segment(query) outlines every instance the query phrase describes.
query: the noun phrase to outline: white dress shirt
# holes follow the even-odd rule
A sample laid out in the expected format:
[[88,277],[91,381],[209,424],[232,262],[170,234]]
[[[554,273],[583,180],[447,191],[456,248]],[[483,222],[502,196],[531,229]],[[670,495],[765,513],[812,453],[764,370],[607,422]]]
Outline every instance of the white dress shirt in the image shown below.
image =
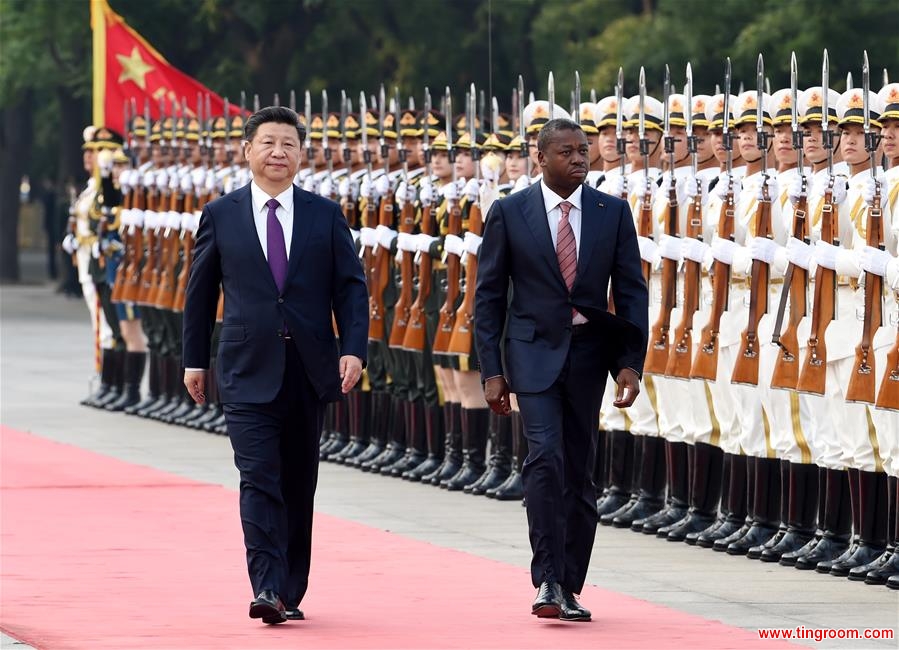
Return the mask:
[[279,195],[272,197],[259,187],[254,181],[250,185],[254,222],[259,241],[266,259],[268,259],[267,240],[267,224],[268,208],[265,204],[273,197],[280,205],[276,210],[276,215],[282,227],[288,260],[291,246],[294,217],[293,201],[294,197],[294,188],[292,184]]
[[[566,201],[572,205],[568,218],[575,238],[578,261],[580,257],[581,231],[582,214],[581,205],[582,186],[578,185],[574,192],[567,198],[562,198],[550,189],[541,179],[540,184],[554,251],[557,250],[558,232],[559,223],[562,215],[559,205]],[[580,325],[589,321],[586,317],[575,310],[572,325]]]

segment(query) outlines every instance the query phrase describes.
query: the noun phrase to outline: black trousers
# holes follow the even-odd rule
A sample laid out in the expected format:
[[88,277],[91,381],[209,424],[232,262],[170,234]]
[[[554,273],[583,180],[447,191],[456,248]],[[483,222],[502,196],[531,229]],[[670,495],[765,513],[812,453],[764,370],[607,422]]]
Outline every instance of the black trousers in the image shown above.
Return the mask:
[[593,472],[597,450],[599,410],[605,383],[606,371],[596,338],[587,334],[573,338],[566,362],[557,380],[545,391],[538,393],[516,393],[529,449],[522,472],[532,553],[531,573],[534,586],[538,587],[544,580],[555,581],[575,593],[580,593],[585,581],[595,537],[597,515]]
[[270,589],[280,595],[287,608],[298,606],[307,590],[310,564],[314,495],[317,483],[319,456],[318,451],[324,408],[311,385],[293,340],[285,340],[286,365],[282,386],[274,401],[266,404],[224,403],[224,411],[237,469],[240,473],[240,509],[249,575],[254,594]]

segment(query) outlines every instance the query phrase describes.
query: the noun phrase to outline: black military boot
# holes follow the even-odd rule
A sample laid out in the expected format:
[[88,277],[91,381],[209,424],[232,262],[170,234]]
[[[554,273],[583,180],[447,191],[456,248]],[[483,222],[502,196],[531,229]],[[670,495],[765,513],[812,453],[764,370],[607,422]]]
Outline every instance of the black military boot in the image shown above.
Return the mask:
[[158,360],[159,355],[151,350],[148,354],[146,362],[148,367],[148,390],[147,394],[141,401],[134,405],[124,408],[124,412],[129,415],[133,415],[151,405],[159,398],[160,392],[160,368]]
[[350,445],[349,422],[350,421],[349,414],[348,399],[342,399],[332,403],[334,411],[334,426],[332,438],[332,442],[327,448],[323,460],[330,462],[335,462],[336,457],[347,447]]
[[463,463],[456,475],[440,483],[440,487],[452,491],[461,491],[464,487],[473,483],[484,473],[490,410],[486,408],[472,409],[462,408],[462,447]]
[[181,376],[180,365],[176,357],[170,355],[165,357],[165,371],[167,375],[168,398],[165,404],[158,409],[149,414],[150,418],[156,420],[163,420],[167,415],[180,407],[182,403],[183,399],[184,388]]
[[462,411],[461,404],[447,401],[444,405],[444,420],[445,428],[444,447],[445,451],[444,458],[440,466],[430,474],[422,476],[422,482],[436,485],[455,476],[461,468],[462,464]]
[[665,441],[657,437],[644,436],[642,444],[642,456],[640,465],[639,494],[632,506],[612,519],[612,526],[619,528],[630,528],[635,520],[644,519],[662,510],[664,503],[666,476],[666,464]]
[[[103,409],[121,399],[124,390],[125,378],[125,367],[126,351],[123,349],[112,349],[110,354],[112,375],[110,390],[94,401],[91,405],[97,408]],[[106,362],[104,350],[104,367]]]
[[817,522],[815,532],[812,538],[802,547],[794,551],[784,553],[779,560],[779,564],[786,566],[794,566],[798,558],[806,555],[811,552],[814,548],[822,539],[824,530],[824,519],[826,508],[826,484],[827,470],[820,467],[818,473],[817,502],[815,509],[817,516]]
[[485,493],[487,497],[503,501],[520,501],[524,496],[523,484],[521,474],[522,468],[528,453],[527,441],[524,434],[523,423],[520,412],[513,411],[510,415],[512,449],[511,472],[504,482],[494,489],[487,489]]
[[818,495],[819,485],[819,466],[811,464],[791,463],[789,467],[788,486],[788,506],[783,520],[788,524],[787,532],[775,545],[762,551],[760,559],[766,562],[779,562],[785,553],[794,553],[803,548],[814,538],[816,529],[815,524],[819,499]]
[[[151,389],[147,399],[146,399],[131,409],[126,409],[126,413],[133,414],[143,418],[148,417],[150,413],[158,409],[168,401],[168,383],[169,379],[166,370],[165,356],[158,353],[151,353],[149,361],[150,363],[150,383]],[[156,388],[153,392],[154,374],[156,379]]]
[[643,520],[635,520],[631,526],[633,530],[641,531],[646,534],[665,536],[672,525],[679,522],[686,517],[689,506],[689,492],[691,468],[693,464],[692,447],[683,442],[675,442],[665,441],[666,471],[668,494],[665,507],[657,513]]
[[160,418],[164,422],[172,424],[192,411],[196,404],[193,400],[187,388],[184,384],[184,374],[180,356],[175,356],[174,360],[175,384],[177,388],[179,402],[177,407],[173,409]]
[[443,461],[444,451],[443,407],[435,405],[424,407],[425,434],[427,449],[427,457],[417,466],[407,471],[402,475],[402,479],[417,482],[438,469]]
[[600,428],[597,434],[597,451],[593,477],[596,494],[597,504],[606,496],[608,491],[609,463],[609,448],[610,432]]
[[780,523],[775,534],[769,538],[763,543],[750,548],[747,553],[748,559],[760,559],[763,551],[770,549],[777,545],[787,533],[788,525],[789,491],[790,461],[781,458],[780,463],[780,495],[777,501],[778,507],[778,512],[777,519]]
[[726,549],[727,553],[731,555],[746,555],[750,548],[762,545],[777,533],[780,522],[779,517],[781,490],[781,463],[780,459],[755,458],[755,489],[753,497],[752,523],[744,535],[738,539],[731,542]]
[[487,468],[477,482],[464,488],[464,492],[476,495],[484,495],[488,489],[493,489],[502,485],[511,473],[512,468],[511,463],[512,423],[511,417],[497,415],[491,411],[490,416],[492,421],[490,447],[490,455]]
[[389,422],[389,395],[383,391],[372,391],[370,401],[369,420],[363,421],[362,426],[369,430],[369,445],[359,454],[346,460],[345,465],[360,468],[362,464],[371,460],[379,455],[386,446],[387,427]]
[[700,535],[713,536],[726,520],[729,513],[729,499],[732,468],[735,456],[728,453],[722,453],[722,458],[720,462],[720,480],[718,486],[711,485],[710,489],[718,498],[719,505],[714,506],[715,516],[713,522],[707,527],[700,531],[687,533],[683,541],[690,545],[697,545]]
[[348,440],[348,436],[345,431],[341,431],[341,425],[339,412],[340,402],[331,402],[326,405],[322,436],[319,452],[321,461],[329,461],[333,455],[340,451]]
[[388,442],[381,454],[361,465],[361,470],[379,473],[382,467],[391,465],[403,457],[405,453],[405,406],[406,400],[390,395],[389,407]]
[[114,350],[110,349],[102,349],[101,366],[100,385],[94,392],[80,402],[81,405],[95,407],[102,401],[108,399],[108,395],[113,389],[115,382]]
[[688,535],[692,533],[698,534],[707,529],[716,521],[718,506],[721,497],[723,462],[723,452],[719,447],[700,442],[693,447],[694,461],[694,468],[690,493],[690,506],[687,516],[667,531],[666,540],[674,542],[685,541]]
[[[599,515],[599,524],[611,526],[615,517],[628,511],[636,504],[640,494],[639,486],[640,468],[642,464],[643,442],[646,436],[629,434],[631,432],[625,432],[630,439],[631,446],[628,452],[630,462],[624,467],[629,468],[629,474],[625,475],[629,478],[627,500],[617,509]],[[613,454],[612,465],[610,469],[610,476],[613,487],[610,491],[610,497],[614,495],[614,486],[616,482],[614,478],[616,460],[615,455],[615,446],[611,451]],[[619,503],[623,495],[618,495]]]
[[870,564],[885,552],[887,540],[887,513],[888,509],[887,492],[887,476],[882,472],[859,471],[859,504],[861,511],[861,525],[859,531],[859,542],[856,551],[849,556],[832,564],[829,574],[840,577],[847,577],[851,569]]
[[[631,494],[635,491],[634,480],[635,458],[635,439],[642,438],[633,436],[629,431],[615,430],[607,433],[608,461],[608,485],[603,497],[598,501],[597,506],[598,518],[616,512],[630,501]],[[607,524],[612,524],[610,519]]]
[[339,464],[346,464],[349,460],[358,456],[369,446],[369,435],[367,425],[370,420],[371,393],[369,391],[353,390],[347,394],[347,426],[349,437],[349,444],[333,457],[333,461]]
[[[894,576],[899,575],[899,478],[892,476],[888,476],[888,537],[887,551],[881,557],[877,565],[869,569],[864,578],[865,584],[878,585],[886,584]],[[854,569],[850,573],[850,579],[853,579]]]
[[824,514],[820,523],[821,533],[819,541],[800,556],[796,558],[794,566],[800,570],[816,570],[819,564],[827,566],[822,572],[829,572],[830,565],[838,558],[845,554],[851,545],[853,520],[851,483],[853,482],[853,473],[848,470],[825,469],[825,487]]
[[140,388],[143,377],[147,356],[146,352],[126,352],[124,359],[124,383],[122,392],[118,400],[106,405],[106,410],[116,412],[122,411],[140,402]]
[[423,400],[407,401],[406,414],[406,452],[402,459],[398,461],[388,468],[382,468],[381,472],[394,477],[401,477],[405,472],[410,471],[422,463],[427,458],[427,444],[425,424],[425,409]]
[[713,535],[714,539],[706,539],[701,535],[698,541],[698,545],[712,548],[716,551],[725,552],[730,543],[739,539],[749,530],[755,489],[756,474],[754,470],[755,458],[740,455],[734,457],[731,473],[729,511],[724,523]]

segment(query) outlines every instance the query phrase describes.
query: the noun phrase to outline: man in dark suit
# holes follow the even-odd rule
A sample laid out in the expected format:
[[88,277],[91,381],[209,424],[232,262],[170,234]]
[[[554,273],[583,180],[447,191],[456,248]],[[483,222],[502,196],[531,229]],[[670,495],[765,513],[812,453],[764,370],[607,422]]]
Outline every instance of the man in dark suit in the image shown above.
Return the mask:
[[[616,407],[630,407],[638,393],[648,331],[648,302],[632,215],[626,202],[585,186],[589,152],[585,135],[578,125],[567,119],[549,120],[538,136],[539,163],[543,173],[542,181],[495,203],[487,217],[479,259],[475,321],[477,344],[486,399],[495,413],[510,413],[510,392],[516,393],[529,447],[523,475],[532,552],[531,577],[539,592],[531,610],[537,617],[587,622],[592,615],[574,597],[584,585],[597,524],[593,479],[599,410],[608,371],[618,383]],[[608,290],[611,281],[616,317],[608,313]]]
[[[206,205],[201,217],[187,291],[184,319],[185,384],[196,403],[204,403],[205,375],[220,286],[224,292],[224,315],[218,354],[218,384],[240,480],[240,510],[250,578],[255,596],[248,614],[270,624],[304,617],[299,605],[307,589],[310,561],[313,500],[318,470],[318,448],[324,405],[348,392],[358,381],[367,355],[368,301],[364,277],[345,218],[336,204],[292,185],[299,166],[303,132],[294,110],[270,106],[254,113],[245,124],[244,152],[254,177],[250,184]],[[340,337],[339,350],[332,324],[332,312]]]

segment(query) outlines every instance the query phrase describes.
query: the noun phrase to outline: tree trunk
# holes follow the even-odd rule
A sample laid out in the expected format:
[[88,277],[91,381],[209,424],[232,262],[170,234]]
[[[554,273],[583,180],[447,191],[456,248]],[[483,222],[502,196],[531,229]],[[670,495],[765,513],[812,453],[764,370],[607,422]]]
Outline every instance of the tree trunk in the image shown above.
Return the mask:
[[28,89],[14,102],[0,110],[0,282],[6,283],[20,281],[20,272],[18,254],[19,190],[20,181],[28,166],[32,145],[32,108],[33,91]]

